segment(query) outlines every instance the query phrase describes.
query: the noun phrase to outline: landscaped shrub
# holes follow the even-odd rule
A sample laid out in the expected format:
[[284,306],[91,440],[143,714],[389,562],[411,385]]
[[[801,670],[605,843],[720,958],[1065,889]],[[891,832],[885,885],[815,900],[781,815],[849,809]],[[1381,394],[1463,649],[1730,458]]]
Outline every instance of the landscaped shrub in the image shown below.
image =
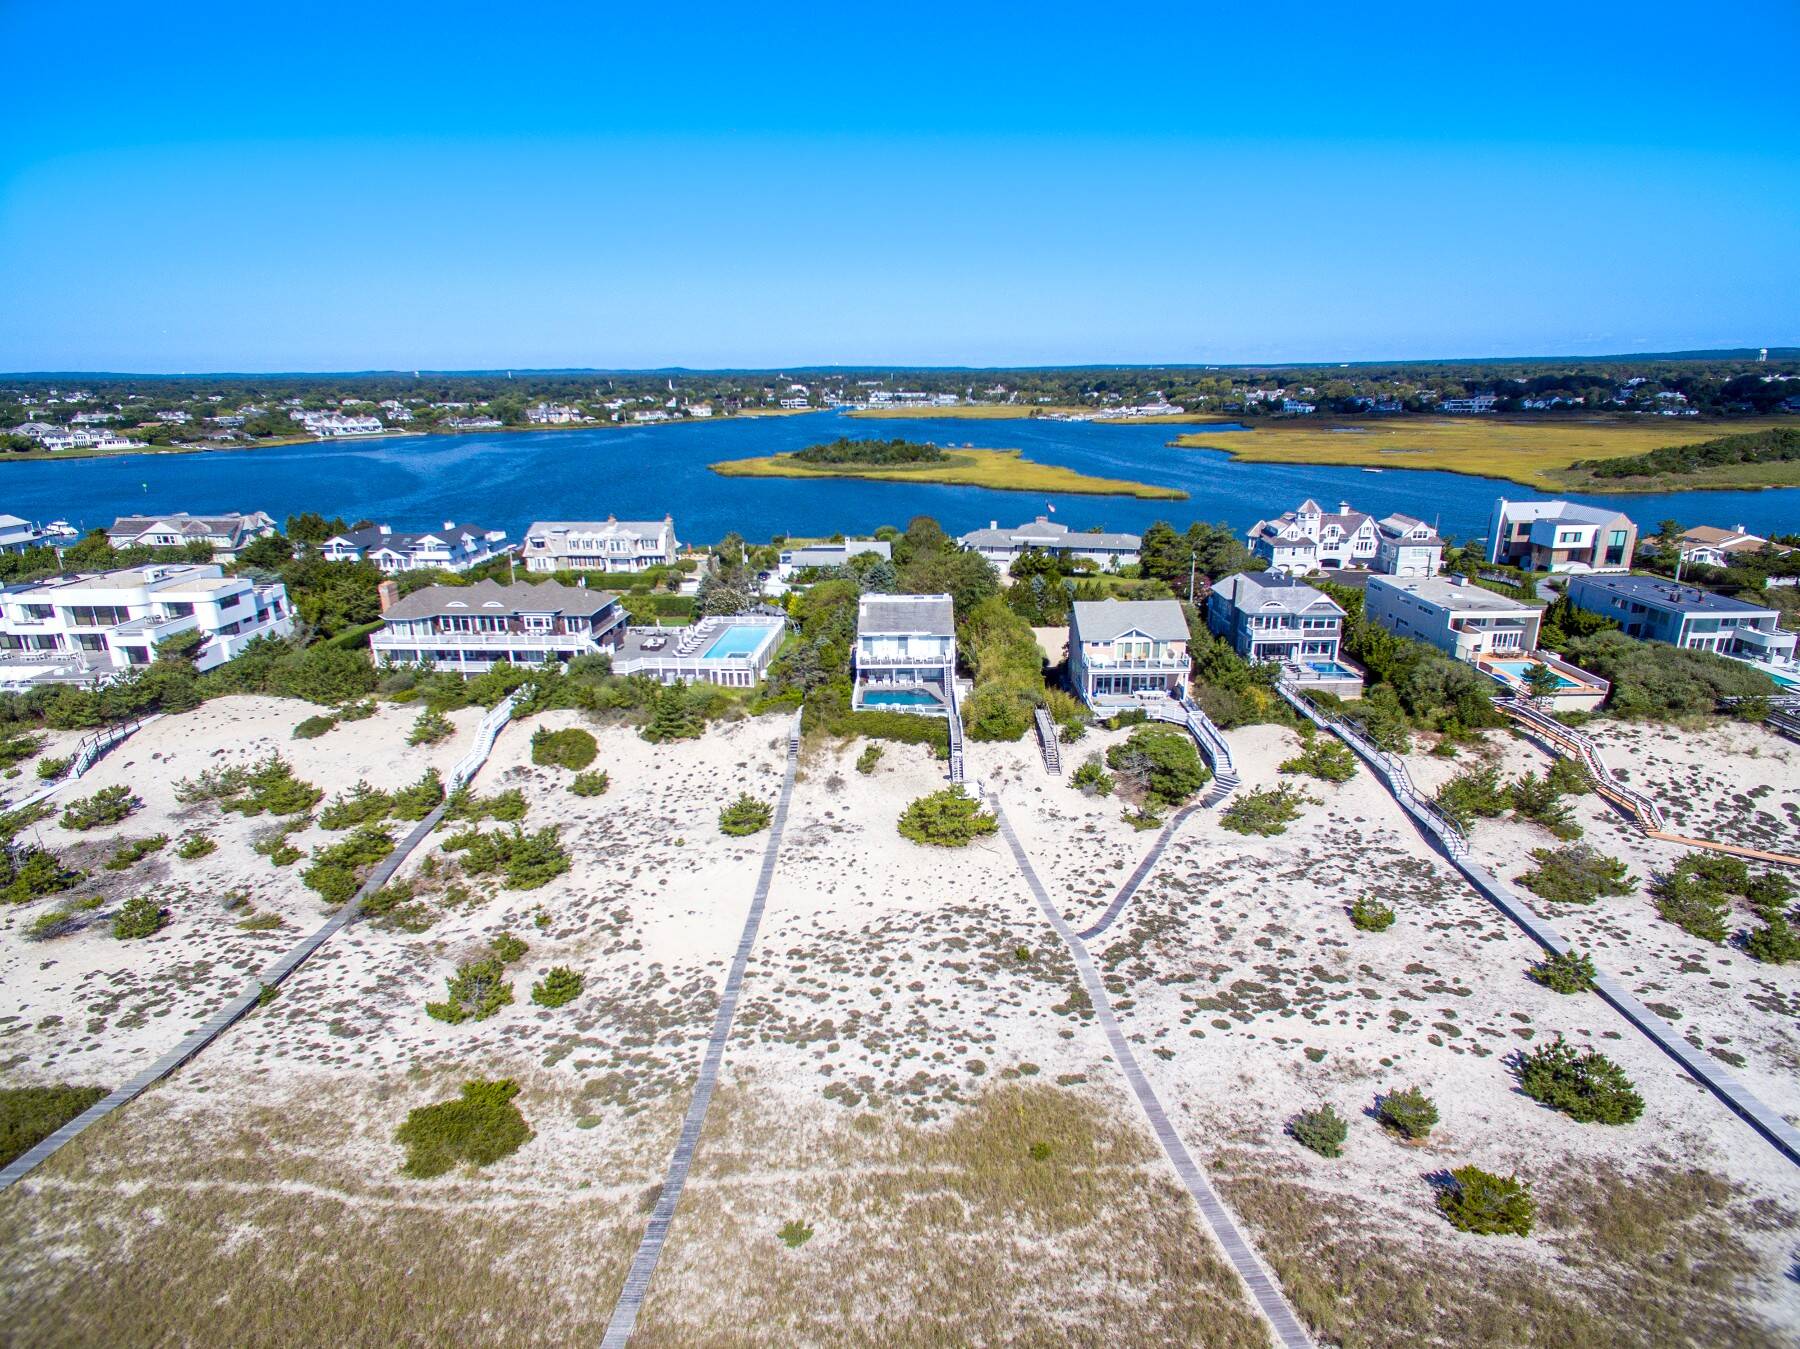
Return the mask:
[[569,792],[578,797],[595,797],[603,795],[608,791],[610,783],[608,774],[603,771],[589,771],[576,774],[569,785]]
[[339,721],[336,717],[328,715],[315,715],[306,718],[296,725],[292,734],[293,738],[305,740],[320,737],[335,727]]
[[1624,862],[1603,855],[1590,846],[1579,844],[1557,849],[1534,849],[1531,854],[1536,866],[1518,878],[1520,884],[1543,898],[1558,902],[1590,904],[1603,895],[1622,895],[1631,893],[1637,883]]
[[1395,911],[1389,906],[1366,896],[1361,896],[1352,903],[1349,913],[1353,926],[1360,930],[1374,932],[1384,931],[1395,922]]
[[149,936],[165,927],[170,919],[169,911],[160,907],[152,900],[146,897],[138,897],[125,901],[114,917],[112,925],[112,936],[122,940],[131,940]]
[[1530,1233],[1535,1217],[1535,1203],[1528,1187],[1514,1176],[1502,1177],[1468,1164],[1450,1171],[1448,1184],[1438,1194],[1436,1204],[1452,1224],[1460,1230],[1476,1234],[1510,1234],[1524,1236]]
[[451,1024],[486,1019],[514,1001],[513,989],[506,977],[505,965],[498,957],[491,957],[465,962],[447,980],[446,1001],[426,1003],[425,1011],[431,1018]]
[[65,829],[84,830],[118,823],[143,805],[142,801],[128,786],[120,784],[103,788],[90,796],[72,801],[63,809],[60,822]]
[[1193,797],[1212,777],[1187,730],[1163,723],[1137,725],[1126,741],[1108,749],[1105,762],[1143,793],[1147,809],[1178,806]]
[[484,833],[477,829],[468,829],[448,837],[443,844],[444,851],[463,853],[463,870],[470,875],[502,873],[505,887],[513,889],[535,889],[570,869],[569,858],[558,842],[558,828],[552,825],[529,835],[516,826],[513,830]]
[[445,798],[443,785],[436,769],[427,769],[418,781],[394,792],[392,796],[392,815],[399,820],[413,822],[425,819]]
[[549,1008],[555,1008],[566,1004],[580,995],[584,988],[585,980],[583,975],[565,966],[557,966],[550,969],[542,979],[533,985],[531,997],[534,1003]]
[[1749,933],[1745,940],[1745,949],[1754,959],[1772,964],[1786,964],[1800,961],[1800,935],[1785,916],[1777,914],[1764,920],[1762,926]]
[[332,905],[347,903],[360,887],[368,872],[393,851],[394,841],[388,833],[371,825],[363,825],[340,842],[315,850],[312,861],[302,874],[302,881]]
[[165,847],[169,840],[167,834],[160,834],[121,844],[103,865],[106,870],[122,871]]
[[1596,969],[1591,959],[1587,954],[1572,950],[1551,955],[1532,967],[1529,975],[1540,984],[1562,994],[1573,994],[1590,990],[1595,987]]
[[394,803],[389,795],[373,788],[365,781],[357,781],[348,793],[340,793],[319,812],[317,822],[321,828],[330,831],[339,831],[381,821],[386,818]]
[[68,770],[73,761],[73,756],[63,756],[61,757],[47,757],[40,759],[35,768],[36,775],[40,780],[53,781],[62,777]]
[[1324,1157],[1333,1158],[1341,1156],[1348,1132],[1348,1125],[1329,1103],[1299,1113],[1289,1123],[1288,1132],[1297,1142]]
[[1426,1139],[1439,1118],[1434,1102],[1418,1087],[1410,1087],[1382,1096],[1377,1103],[1377,1117],[1380,1123],[1406,1139],[1415,1141]]
[[936,793],[913,800],[898,819],[898,830],[902,836],[920,844],[943,847],[965,847],[978,838],[995,834],[999,828],[996,816],[981,809],[980,804],[958,783]]
[[515,1081],[504,1080],[464,1082],[459,1099],[414,1109],[396,1131],[395,1140],[407,1149],[407,1158],[401,1172],[413,1178],[429,1178],[444,1174],[460,1163],[483,1167],[510,1155],[534,1136],[514,1101],[520,1090]]
[[1109,796],[1114,789],[1115,781],[1113,775],[1105,771],[1098,753],[1089,756],[1075,771],[1071,778],[1072,785],[1087,795]]
[[407,745],[414,746],[433,744],[443,740],[454,734],[454,725],[440,713],[428,710],[419,715],[407,736]]
[[1554,1041],[1515,1058],[1522,1091],[1537,1101],[1569,1115],[1577,1121],[1622,1124],[1638,1119],[1645,1104],[1624,1071],[1593,1048],[1578,1051],[1558,1035]]
[[749,836],[769,827],[772,817],[772,806],[743,792],[738,798],[719,813],[720,830],[727,835],[737,837]]
[[83,879],[83,873],[64,866],[54,853],[40,847],[28,846],[21,849],[0,848],[0,902],[11,904],[24,903],[66,890]]
[[882,748],[875,744],[867,744],[855,762],[856,769],[860,774],[868,775],[874,772],[883,754]]
[[1287,824],[1300,817],[1302,804],[1311,803],[1313,799],[1283,783],[1277,787],[1238,794],[1220,817],[1220,826],[1247,835],[1270,836],[1284,834]]
[[216,841],[206,834],[194,833],[186,835],[176,850],[176,856],[187,861],[198,860],[216,852],[218,847]]
[[81,1087],[60,1084],[52,1087],[17,1087],[0,1089],[0,1167],[8,1164],[104,1098],[109,1093],[102,1087]]
[[587,768],[597,757],[597,743],[595,737],[585,729],[574,727],[554,731],[541,727],[533,733],[531,740],[531,757],[534,764],[541,766],[558,766],[577,771]]
[[[1308,738],[1300,753],[1278,765],[1280,773],[1305,774],[1327,782],[1340,783],[1349,780],[1357,771],[1356,755],[1339,740],[1316,735]],[[1312,722],[1301,723],[1310,727]]]
[[1505,813],[1511,804],[1510,792],[1499,780],[1497,769],[1490,766],[1467,768],[1447,782],[1438,791],[1434,799],[1438,808],[1461,827],[1468,828],[1476,818],[1495,818]]

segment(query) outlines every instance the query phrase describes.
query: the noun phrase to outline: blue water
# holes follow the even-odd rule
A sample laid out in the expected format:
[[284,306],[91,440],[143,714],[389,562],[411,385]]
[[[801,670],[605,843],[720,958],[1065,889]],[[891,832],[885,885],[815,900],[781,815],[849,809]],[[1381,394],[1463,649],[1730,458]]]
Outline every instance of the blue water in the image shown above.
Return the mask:
[[1770,676],[1779,687],[1794,690],[1800,690],[1800,681],[1789,677],[1769,672]]
[[1307,668],[1321,675],[1334,678],[1356,678],[1356,672],[1336,662],[1324,661],[1307,661]]
[[869,691],[862,694],[861,701],[864,706],[938,706],[940,701],[929,693],[915,690],[903,690],[901,691]]
[[[1516,680],[1523,682],[1532,666],[1541,663],[1536,661],[1518,660],[1516,661],[1493,661],[1488,664],[1505,672]],[[1557,689],[1579,687],[1576,683],[1552,668],[1546,666],[1557,681]]]
[[[1056,496],[1055,518],[1071,526],[1136,531],[1161,518],[1182,528],[1198,518],[1242,528],[1314,496],[1329,508],[1344,500],[1379,517],[1399,510],[1434,523],[1456,539],[1484,535],[1495,497],[1540,495],[1503,480],[1394,468],[1371,474],[1356,468],[1241,463],[1216,450],[1173,450],[1166,442],[1193,427],[1110,425],[1045,421],[863,420],[823,413],[626,428],[417,437],[262,449],[0,464],[0,511],[35,520],[65,518],[83,528],[108,524],[120,513],[265,509],[280,520],[303,509],[424,529],[448,521],[504,529],[515,542],[534,518],[659,518],[671,512],[683,542],[713,542],[734,529],[749,539],[868,531],[928,513],[954,534],[997,521],[1016,525],[1046,511],[1038,494],[908,483],[726,478],[707,471],[709,462],[792,450],[837,436],[894,437],[1024,450],[1030,458],[1095,474],[1176,486],[1191,493],[1183,502],[1115,497]],[[1742,527],[1764,535],[1800,528],[1800,488],[1783,490],[1576,498],[1625,510],[1649,530],[1664,519]],[[1209,430],[1222,444],[1243,432]]]
[[756,651],[776,631],[773,627],[758,625],[737,625],[729,628],[707,648],[702,659],[747,655]]

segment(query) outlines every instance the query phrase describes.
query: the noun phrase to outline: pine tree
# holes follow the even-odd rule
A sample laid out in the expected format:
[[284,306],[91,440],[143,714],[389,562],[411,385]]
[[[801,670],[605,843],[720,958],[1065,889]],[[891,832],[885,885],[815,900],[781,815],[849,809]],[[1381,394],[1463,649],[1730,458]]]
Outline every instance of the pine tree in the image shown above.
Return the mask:
[[678,683],[667,687],[657,695],[651,720],[642,732],[642,737],[654,744],[675,740],[697,738],[702,734],[703,726],[687,704],[684,685]]

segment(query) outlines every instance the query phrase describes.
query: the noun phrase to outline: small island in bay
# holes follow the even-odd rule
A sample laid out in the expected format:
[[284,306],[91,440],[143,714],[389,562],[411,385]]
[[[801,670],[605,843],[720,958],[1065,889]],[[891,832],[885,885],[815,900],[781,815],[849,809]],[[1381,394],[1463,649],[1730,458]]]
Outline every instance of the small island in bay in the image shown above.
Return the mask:
[[838,440],[787,453],[710,464],[711,471],[730,477],[852,478],[926,483],[1057,494],[1126,495],[1146,499],[1186,500],[1188,494],[1179,488],[1087,475],[1066,467],[1032,462],[1018,449],[945,448],[935,444],[902,440]]

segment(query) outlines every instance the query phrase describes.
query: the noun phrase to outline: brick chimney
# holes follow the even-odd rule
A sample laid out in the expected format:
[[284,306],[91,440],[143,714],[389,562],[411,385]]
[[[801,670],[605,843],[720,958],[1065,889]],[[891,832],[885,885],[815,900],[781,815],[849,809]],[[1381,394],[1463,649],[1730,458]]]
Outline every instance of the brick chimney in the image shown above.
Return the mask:
[[398,585],[394,580],[389,579],[379,582],[377,589],[380,612],[385,615],[399,599]]

